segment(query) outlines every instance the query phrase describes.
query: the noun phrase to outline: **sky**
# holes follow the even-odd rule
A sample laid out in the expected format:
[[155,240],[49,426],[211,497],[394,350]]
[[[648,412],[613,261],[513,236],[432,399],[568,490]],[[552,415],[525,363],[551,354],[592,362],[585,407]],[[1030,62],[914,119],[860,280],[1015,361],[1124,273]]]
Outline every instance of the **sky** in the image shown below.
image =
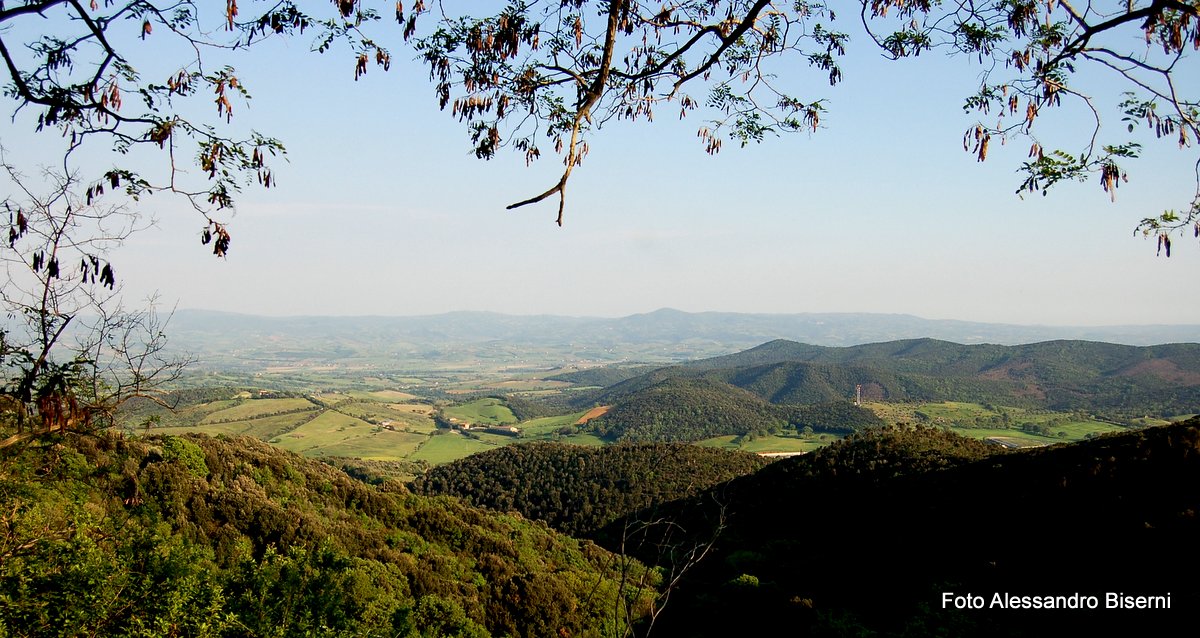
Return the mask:
[[[935,54],[889,63],[861,35],[853,40],[843,83],[833,88],[795,62],[808,94],[830,100],[822,128],[813,134],[790,134],[741,149],[728,141],[720,154],[708,157],[694,134],[701,118],[613,124],[592,136],[590,155],[571,177],[564,227],[554,225],[555,201],[507,212],[504,206],[543,191],[556,181],[562,165],[551,153],[530,168],[514,153],[486,162],[474,158],[464,128],[437,107],[425,70],[407,61],[410,51],[395,45],[396,64],[387,73],[373,66],[356,83],[349,53],[310,54],[308,38],[279,42],[238,61],[239,75],[254,94],[249,103],[233,102],[238,122],[283,139],[289,161],[275,164],[278,188],[245,190],[228,224],[234,240],[227,258],[216,259],[198,242],[202,219],[180,202],[156,195],[145,206],[157,222],[113,254],[129,300],[155,293],[169,306],[269,315],[419,315],[461,310],[582,316],[620,316],[668,307],[684,310],[771,313],[834,312],[906,313],[928,318],[1046,325],[1200,324],[1200,295],[1194,294],[1200,242],[1180,239],[1170,260],[1156,256],[1154,242],[1132,235],[1141,217],[1186,204],[1194,188],[1195,148],[1180,153],[1172,143],[1147,144],[1147,157],[1129,165],[1131,176],[1112,203],[1096,182],[1062,185],[1045,197],[1015,195],[1027,148],[993,148],[987,163],[962,150],[962,134],[975,120],[960,107],[977,83],[979,68]],[[0,123],[0,140],[6,148],[53,154],[53,145],[18,118]],[[1079,139],[1079,117],[1048,120],[1067,139]],[[95,148],[82,157],[103,163],[107,149]]]

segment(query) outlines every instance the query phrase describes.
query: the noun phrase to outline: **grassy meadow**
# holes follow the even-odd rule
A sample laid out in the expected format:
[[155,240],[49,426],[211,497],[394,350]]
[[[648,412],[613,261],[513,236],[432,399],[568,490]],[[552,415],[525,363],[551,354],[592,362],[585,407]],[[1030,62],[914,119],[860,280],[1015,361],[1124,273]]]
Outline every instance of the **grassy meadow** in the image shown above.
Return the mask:
[[432,465],[436,465],[449,462],[483,451],[497,447],[492,443],[487,443],[477,439],[468,437],[454,431],[450,431],[427,437],[426,441],[407,458],[414,461],[424,461]]
[[469,424],[488,425],[510,425],[518,423],[518,419],[506,405],[499,399],[488,397],[459,405],[443,408],[443,415],[449,419]]
[[701,446],[728,449],[760,454],[806,453],[836,441],[839,437],[828,434],[805,436],[791,436],[769,435],[750,438],[743,436],[732,435],[709,438],[696,443]]
[[1023,446],[1046,445],[1070,441],[1076,441],[1103,434],[1126,430],[1123,426],[1098,419],[1086,414],[1057,412],[963,402],[905,403],[865,402],[864,406],[876,412],[884,422],[934,425],[948,428],[964,436],[981,439],[998,438],[1008,439]]
[[317,410],[319,406],[304,398],[285,398],[276,399],[240,400],[241,402],[208,414],[200,421],[201,425],[242,421],[289,413]]

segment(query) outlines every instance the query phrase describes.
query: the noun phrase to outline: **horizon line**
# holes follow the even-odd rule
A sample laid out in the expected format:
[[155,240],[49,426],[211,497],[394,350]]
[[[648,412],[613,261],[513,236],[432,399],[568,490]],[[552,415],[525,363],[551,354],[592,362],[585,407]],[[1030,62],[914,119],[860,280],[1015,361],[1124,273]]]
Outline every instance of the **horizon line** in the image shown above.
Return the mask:
[[654,310],[617,315],[574,315],[551,312],[513,313],[494,310],[462,309],[404,315],[371,313],[353,314],[260,314],[248,312],[202,308],[176,308],[169,313],[207,313],[275,320],[316,319],[417,319],[459,314],[492,315],[517,318],[551,317],[562,319],[587,320],[619,320],[664,313],[676,313],[684,315],[731,315],[749,317],[841,317],[852,316],[875,317],[900,317],[929,322],[967,324],[986,326],[1003,326],[1023,328],[1084,329],[1177,328],[1200,327],[1200,323],[1153,323],[1083,324],[1017,323],[1001,321],[987,321],[951,318],[932,318],[901,312],[840,311],[765,312],[718,310],[689,311],[670,307],[661,307]]

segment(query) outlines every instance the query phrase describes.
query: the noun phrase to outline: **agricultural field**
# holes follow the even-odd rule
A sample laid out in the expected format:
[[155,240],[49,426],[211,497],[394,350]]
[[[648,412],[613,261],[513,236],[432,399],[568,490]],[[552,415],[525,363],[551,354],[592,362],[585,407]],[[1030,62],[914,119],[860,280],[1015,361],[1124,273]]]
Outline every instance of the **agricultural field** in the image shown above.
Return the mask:
[[608,444],[599,437],[593,434],[587,433],[578,433],[571,435],[561,437],[555,440],[560,442],[575,445],[596,447],[600,447]]
[[235,399],[213,401],[196,405],[182,406],[174,410],[159,410],[153,416],[152,426],[156,429],[163,427],[182,427],[195,426],[211,414],[237,405],[242,401]]
[[396,390],[376,390],[374,391],[350,391],[346,393],[350,398],[365,401],[392,402],[401,402],[410,401],[420,398],[413,394]]
[[304,398],[284,398],[282,399],[269,399],[245,400],[224,409],[209,413],[200,421],[200,425],[223,423],[251,420],[276,415],[316,410],[320,407]]
[[1125,430],[1122,426],[1098,419],[1090,415],[959,402],[919,403],[899,403],[865,402],[864,406],[874,411],[885,422],[935,425],[949,428],[965,436],[976,438],[1006,437],[1026,445],[1045,445],[1068,441],[1076,441],[1106,433]]
[[388,408],[400,414],[405,430],[430,434],[437,430],[436,424],[433,420],[434,407],[423,404],[387,404]]
[[442,412],[445,417],[459,422],[482,425],[510,425],[515,424],[519,421],[509,408],[499,399],[489,397],[456,406],[443,408]]
[[807,437],[794,437],[769,435],[747,439],[743,436],[731,435],[716,437],[704,440],[697,443],[702,446],[736,450],[758,454],[781,453],[806,453],[834,442],[839,438],[834,435],[826,434]]
[[[153,432],[172,434],[200,432],[212,435],[252,436],[307,456],[355,458],[384,461],[420,461],[434,465],[449,462],[483,450],[530,441],[558,441],[578,445],[599,446],[607,444],[593,433],[578,431],[580,424],[605,412],[605,407],[520,422],[501,399],[480,397],[454,406],[445,385],[425,396],[408,388],[323,385],[320,392],[280,399],[277,393],[237,390],[204,394],[208,401],[148,415],[140,412],[129,428],[143,433],[136,425],[149,421]],[[887,423],[921,423],[949,428],[972,438],[998,438],[1013,446],[1034,446],[1077,440],[1123,428],[1085,414],[1050,412],[963,402],[917,403],[865,403]],[[837,440],[836,435],[721,436],[701,441],[700,445],[764,454],[804,453]],[[478,427],[468,432],[440,430],[434,417]],[[519,437],[481,431],[483,427],[515,425],[522,432]],[[520,388],[528,397],[537,380],[517,379],[510,389]],[[1148,418],[1146,425],[1157,424],[1161,420]]]
[[600,417],[608,413],[612,406],[601,406],[592,409],[580,416],[576,423],[581,425]]
[[556,391],[573,386],[572,384],[562,381],[539,379],[512,379],[481,384],[481,388],[489,390],[505,392],[539,392]]
[[360,419],[331,410],[327,410],[315,418],[286,433],[271,439],[270,442],[282,448],[303,454],[320,451],[333,446],[343,447],[346,442],[378,432],[381,428]]
[[1012,448],[1040,447],[1063,441],[1061,439],[1054,439],[1018,430],[1008,430],[961,428],[953,428],[954,432],[966,437],[993,441]]
[[495,448],[496,446],[476,439],[467,437],[457,432],[452,431],[428,437],[427,441],[418,449],[406,458],[413,461],[424,461],[432,465],[447,463],[482,451]]
[[1161,425],[1167,425],[1171,423],[1180,422],[1187,420],[1198,415],[1194,414],[1185,414],[1183,415],[1178,415],[1167,418],[1146,417],[1133,419],[1134,426],[1143,427],[1147,427]]
[[429,435],[385,430],[378,430],[367,435],[346,440],[342,442],[314,449],[310,455],[318,457],[330,456],[356,458],[367,460],[393,461],[403,459],[411,459],[413,454],[431,439]]
[[177,435],[187,432],[198,432],[214,436],[222,434],[230,436],[248,436],[265,440],[269,440],[294,429],[321,414],[316,410],[305,411],[239,421],[215,423],[192,426],[154,428],[152,433]]
[[382,425],[389,425],[398,430],[432,431],[435,427],[429,412],[422,413],[404,409],[398,409],[392,406],[401,404],[390,404],[352,401],[336,405],[334,409],[341,413],[358,418],[373,424]]
[[300,398],[276,398],[249,391],[234,392],[223,398],[153,413],[151,430],[137,427],[141,421],[133,421],[125,427],[138,434],[148,432],[177,435],[192,432],[218,435],[255,437],[309,457],[345,457],[385,461],[423,461],[433,464],[448,462],[482,450],[529,440],[557,440],[584,445],[603,445],[601,440],[590,434],[561,435],[558,430],[575,425],[585,412],[531,420],[521,425],[522,437],[476,431],[465,434],[438,429],[434,416],[440,411],[463,422],[484,426],[518,424],[515,415],[500,401],[490,397],[455,406],[437,406],[421,402],[421,396],[394,389],[327,391]]
[[573,428],[580,420],[585,413],[584,411],[565,415],[532,419],[522,423],[518,426],[527,438],[549,437],[563,428]]

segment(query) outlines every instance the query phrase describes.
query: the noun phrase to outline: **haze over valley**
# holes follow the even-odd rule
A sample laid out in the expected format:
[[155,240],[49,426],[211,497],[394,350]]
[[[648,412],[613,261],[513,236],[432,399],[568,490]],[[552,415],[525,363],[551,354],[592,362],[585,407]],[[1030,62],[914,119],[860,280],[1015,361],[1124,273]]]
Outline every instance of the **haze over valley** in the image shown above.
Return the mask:
[[169,325],[171,347],[197,356],[194,368],[229,371],[305,365],[371,366],[395,370],[445,367],[460,363],[474,369],[544,369],[567,365],[592,365],[614,363],[667,363],[732,353],[779,338],[821,346],[846,346],[903,339],[932,338],[964,344],[988,343],[1010,345],[1062,339],[1097,341],[1136,346],[1200,341],[1200,324],[1177,324],[1089,327],[1019,325],[924,319],[910,315],[853,313],[759,314],[710,312],[692,313],[663,309],[619,318],[508,315],[488,312],[464,312],[408,317],[271,317],[196,310],[177,310]]

